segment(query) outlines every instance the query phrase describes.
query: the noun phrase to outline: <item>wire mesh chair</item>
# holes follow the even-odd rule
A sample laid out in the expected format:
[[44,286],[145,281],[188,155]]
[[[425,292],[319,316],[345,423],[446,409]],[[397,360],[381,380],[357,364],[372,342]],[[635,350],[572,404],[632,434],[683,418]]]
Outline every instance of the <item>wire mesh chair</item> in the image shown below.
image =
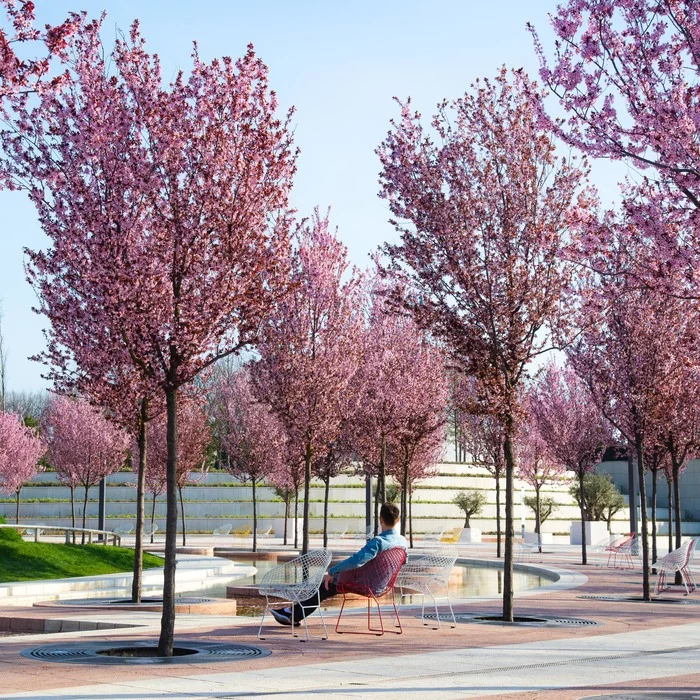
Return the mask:
[[258,587],[260,594],[265,596],[266,602],[258,632],[258,638],[262,640],[261,634],[265,616],[271,608],[286,605],[292,608],[292,623],[291,627],[293,636],[297,636],[294,630],[297,623],[304,622],[306,641],[310,640],[305,616],[300,620],[294,620],[294,605],[299,605],[316,595],[316,600],[313,605],[308,607],[318,608],[324,630],[324,639],[328,638],[327,630],[320,604],[319,589],[332,558],[332,553],[327,549],[315,549],[270,570],[264,575]]
[[[351,631],[347,633],[383,635],[385,631],[382,618],[379,598],[390,594],[399,631],[396,633],[401,635],[402,631],[399,615],[394,596],[394,589],[397,577],[406,560],[406,551],[401,547],[394,547],[381,552],[371,560],[361,567],[341,572],[338,576],[336,583],[337,591],[343,594],[343,600],[336,625],[336,633],[342,634],[339,628],[348,593],[367,597],[367,618],[368,632]],[[380,624],[380,628],[373,628],[371,624],[371,604],[373,600],[376,605]]]
[[636,545],[635,540],[636,534],[632,532],[604,548],[608,553],[608,559],[607,566],[611,568],[611,558],[612,560],[612,568],[618,568],[618,556],[622,561],[619,568],[626,568],[633,569],[634,565],[632,557],[636,550]]
[[[436,554],[420,556],[414,559],[410,558],[402,568],[397,579],[396,585],[400,588],[401,597],[416,592],[422,596],[421,609],[421,620],[424,625],[428,624],[424,619],[426,593],[432,598],[437,624],[436,629],[440,628],[440,619],[437,598],[445,598],[452,618],[452,627],[456,627],[456,621],[449,595],[449,578],[459,554],[458,548],[453,547],[446,547],[439,550]],[[404,589],[408,589],[409,593],[404,593]]]
[[692,539],[685,543],[679,548],[672,551],[663,557],[657,560],[654,564],[658,571],[658,575],[654,594],[658,594],[669,587],[666,583],[666,574],[679,572],[687,595],[696,589],[696,585],[689,567],[690,562],[693,557],[697,539]]

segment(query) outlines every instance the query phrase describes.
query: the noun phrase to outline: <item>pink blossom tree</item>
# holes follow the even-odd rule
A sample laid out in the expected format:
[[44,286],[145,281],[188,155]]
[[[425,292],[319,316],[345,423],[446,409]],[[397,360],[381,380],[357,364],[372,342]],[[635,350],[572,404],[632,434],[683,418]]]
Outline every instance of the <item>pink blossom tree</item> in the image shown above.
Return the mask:
[[216,388],[219,398],[217,402],[218,409],[217,414],[222,428],[222,442],[226,455],[225,469],[241,480],[251,482],[253,505],[253,538],[252,551],[257,551],[257,485],[283,470],[286,453],[286,436],[281,426],[268,407],[257,400],[253,393],[248,368],[241,368],[233,375],[229,377]]
[[[644,476],[645,466],[645,449],[651,437],[657,434],[657,407],[660,401],[662,388],[676,386],[680,375],[679,350],[688,347],[688,334],[694,334],[694,324],[684,323],[687,301],[668,297],[639,284],[633,276],[622,274],[598,275],[584,286],[581,306],[580,335],[567,352],[576,372],[588,386],[595,404],[635,453],[638,466],[641,503],[641,534],[643,565],[643,598],[650,600],[648,530]],[[636,252],[629,243],[624,251],[610,250],[610,267],[617,266],[615,255],[633,256]]]
[[497,415],[489,412],[489,402],[482,396],[477,383],[473,378],[463,376],[458,381],[454,396],[455,405],[459,412],[459,436],[462,452],[469,457],[472,463],[485,468],[494,479],[495,483],[497,546],[497,558],[502,557],[501,542],[501,480],[505,475],[505,463],[503,449],[503,426]]
[[[53,26],[47,25],[43,30],[35,26],[35,4],[29,0],[1,0],[0,7],[2,14],[0,18],[0,113],[6,115],[7,108],[30,93],[47,89],[60,83],[66,78],[65,74],[50,76],[53,59],[64,59],[74,35],[80,31],[85,19],[84,14],[72,13],[62,24]],[[31,58],[21,57],[15,47],[26,44],[39,47],[42,55]]]
[[283,426],[288,437],[291,461],[298,460],[304,463],[304,495],[302,552],[309,551],[309,491],[314,457],[323,455],[328,445],[339,436],[345,415],[348,396],[353,390],[353,380],[358,367],[362,324],[359,294],[360,278],[357,272],[348,270],[347,249],[329,229],[329,222],[316,211],[311,221],[301,227],[293,262],[292,291],[273,310],[263,329],[259,346],[260,358],[252,368],[257,395],[268,404]]
[[352,465],[354,456],[349,446],[349,442],[344,434],[343,428],[341,426],[340,437],[327,445],[324,450],[320,450],[312,464],[312,474],[321,480],[324,484],[323,531],[323,546],[328,547],[328,527],[330,484],[331,479],[337,477],[343,469]]
[[164,600],[159,654],[172,656],[174,625],[174,584],[177,519],[177,406],[179,389],[219,359],[252,343],[269,308],[286,287],[288,239],[287,199],[296,162],[288,121],[277,118],[277,101],[267,84],[267,69],[250,48],[243,58],[203,62],[195,51],[190,76],[179,75],[165,88],[157,56],[149,55],[135,23],[128,40],[118,40],[110,58],[115,74],[109,76],[97,24],[76,37],[70,87],[43,97],[39,108],[20,111],[17,124],[22,135],[6,142],[14,185],[28,187],[51,245],[50,250],[30,252],[29,275],[41,299],[41,311],[50,319],[48,362],[81,365],[97,343],[108,337],[105,353],[128,358],[145,382],[153,382],[166,397],[168,454]]
[[[55,470],[62,481],[69,485],[71,492],[71,508],[72,526],[76,526],[74,493],[76,487],[82,486],[84,490],[82,528],[86,528],[87,508],[90,488],[107,476],[119,470],[127,462],[128,436],[107,420],[101,412],[82,399],[57,396],[50,403],[43,417],[42,433],[46,436],[49,463]],[[85,532],[80,540],[85,544]]]
[[[667,472],[673,485],[673,500],[675,548],[681,547],[682,510],[681,505],[680,476],[687,466],[689,460],[698,458],[700,454],[700,410],[696,404],[696,390],[700,381],[700,368],[697,363],[697,351],[695,347],[698,340],[694,331],[685,338],[691,342],[690,346],[676,348],[680,355],[672,359],[677,368],[674,380],[661,385],[659,389],[659,402],[657,409],[658,436],[666,450],[670,461]],[[668,305],[677,307],[677,313],[682,314],[682,325],[690,324],[695,330],[700,319],[696,309],[692,303],[681,304],[678,300],[670,300]],[[669,510],[672,503],[669,499]]]
[[22,486],[34,476],[39,469],[39,461],[46,450],[46,446],[42,438],[38,436],[35,430],[26,426],[19,415],[0,410],[0,491],[16,494],[16,522],[19,523],[20,509],[20,497]]
[[[440,399],[445,399],[445,395],[438,392],[436,399],[422,414],[416,414],[408,420],[396,438],[389,441],[387,451],[390,459],[388,473],[398,482],[401,498],[401,532],[408,538],[410,546],[413,547],[412,511],[412,497],[415,483],[437,473],[436,465],[441,461],[444,455],[447,417],[445,403],[440,404]],[[438,383],[437,390],[441,388]]]
[[532,424],[546,446],[552,461],[557,468],[573,472],[578,480],[582,539],[581,546],[582,564],[587,564],[585,528],[584,478],[587,473],[593,472],[612,440],[611,429],[584,383],[569,365],[561,369],[555,363],[550,363],[533,386],[529,396],[528,406]]
[[[539,548],[541,552],[542,536],[542,490],[544,486],[556,480],[564,471],[566,467],[558,460],[553,459],[548,442],[538,428],[535,419],[531,416],[518,426],[518,437],[515,451],[519,475],[521,479],[534,488],[535,492],[535,531],[538,536]],[[531,401],[526,400],[526,410],[531,411],[533,407]]]
[[[355,382],[359,392],[357,409],[352,418],[352,435],[349,439],[355,452],[361,457],[366,472],[378,475],[375,503],[375,533],[378,526],[378,506],[386,501],[386,475],[389,470],[403,483],[402,471],[398,465],[387,465],[387,446],[392,441],[397,442],[400,431],[405,431],[409,443],[412,430],[409,425],[425,407],[424,416],[432,415],[433,420],[427,419],[431,426],[430,430],[441,431],[444,411],[444,388],[445,382],[442,361],[434,347],[430,346],[427,334],[421,330],[412,318],[395,313],[387,304],[387,298],[395,284],[376,276],[369,283],[366,303],[368,308],[363,357]],[[405,529],[407,511],[402,509],[402,524]],[[401,455],[401,463],[411,464]]]
[[560,256],[567,236],[588,200],[576,195],[584,176],[576,165],[556,159],[554,141],[538,127],[540,92],[520,70],[509,77],[504,68],[495,80],[479,81],[455,103],[442,103],[432,123],[433,133],[424,131],[419,114],[412,113],[410,102],[403,104],[401,117],[380,147],[382,196],[388,200],[402,242],[385,246],[395,273],[408,278],[407,288],[418,290],[415,297],[404,302],[417,321],[442,340],[458,362],[488,390],[491,412],[503,422],[506,475],[506,532],[503,601],[504,620],[513,620],[513,482],[515,466],[513,447],[516,420],[520,410],[518,391],[531,361],[547,348],[546,326],[558,312],[561,292],[569,278]]
[[426,476],[425,470],[436,463],[443,454],[446,437],[449,385],[445,367],[444,353],[419,335],[415,335],[412,347],[403,348],[413,355],[410,369],[404,376],[404,386],[402,392],[404,403],[393,440],[395,444],[397,464],[393,465],[393,474],[401,487],[401,534],[406,535],[409,518],[409,501],[412,481]]
[[534,28],[530,26],[540,60],[542,79],[559,98],[570,119],[556,131],[570,143],[594,156],[628,160],[642,168],[653,168],[658,176],[671,183],[697,209],[700,205],[699,138],[700,116],[697,80],[700,64],[696,43],[700,12],[697,3],[680,0],[659,3],[655,0],[632,0],[622,3],[615,0],[565,0],[550,17],[556,40],[553,59],[549,60]]
[[[658,478],[659,472],[669,477],[671,469],[669,454],[666,448],[655,435],[651,435],[645,447],[645,465],[651,476],[651,552],[651,561],[655,562],[657,558],[657,506]],[[668,485],[669,521],[669,552],[672,548],[671,541],[673,528],[671,527],[672,517],[672,510],[671,505],[673,501],[671,486],[671,481],[667,480]],[[633,498],[630,494],[630,503]]]

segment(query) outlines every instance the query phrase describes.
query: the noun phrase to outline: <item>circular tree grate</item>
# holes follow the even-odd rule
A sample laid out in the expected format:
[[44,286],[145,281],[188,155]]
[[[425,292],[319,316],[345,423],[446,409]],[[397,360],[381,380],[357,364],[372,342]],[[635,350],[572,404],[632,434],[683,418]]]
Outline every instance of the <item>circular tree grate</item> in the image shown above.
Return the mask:
[[[577,618],[570,618],[554,616],[516,616],[513,622],[506,622],[502,620],[501,616],[497,615],[481,613],[455,613],[455,619],[459,622],[471,622],[485,624],[499,624],[513,626],[559,627],[570,626],[596,626],[601,624],[593,620]],[[452,622],[451,616],[443,613],[439,618],[441,622]],[[436,620],[436,614],[426,614],[425,619]]]
[[624,596],[602,595],[580,595],[576,597],[580,599],[598,600],[620,602],[640,602],[677,605],[700,605],[700,600],[693,600],[685,598],[680,599],[676,598],[653,598],[649,601],[644,601],[643,597],[639,596]]
[[272,651],[258,647],[246,645],[180,640],[174,648],[174,655],[170,657],[155,656],[157,646],[151,641],[116,640],[109,642],[87,643],[69,643],[46,645],[23,650],[20,654],[26,658],[43,661],[66,663],[79,663],[99,665],[130,664],[162,664],[207,663],[239,660],[269,656]]
[[630,691],[630,692],[611,694],[613,695],[603,695],[587,696],[580,700],[700,700],[700,693],[696,692],[670,692],[672,693],[660,692]]

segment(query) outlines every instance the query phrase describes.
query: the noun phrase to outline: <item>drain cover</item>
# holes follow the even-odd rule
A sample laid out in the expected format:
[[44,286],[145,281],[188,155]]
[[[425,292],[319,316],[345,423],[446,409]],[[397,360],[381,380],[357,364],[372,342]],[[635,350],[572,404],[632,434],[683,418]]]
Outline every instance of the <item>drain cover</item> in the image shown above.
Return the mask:
[[254,646],[244,645],[182,640],[176,643],[173,657],[143,656],[147,651],[155,649],[156,645],[153,641],[114,640],[110,642],[88,643],[69,643],[46,645],[23,650],[20,654],[26,658],[48,662],[93,664],[98,665],[207,663],[239,660],[269,656],[272,651]]
[[[68,599],[51,601],[52,605],[79,606],[104,606],[123,605],[135,606],[140,605],[132,602],[131,598],[120,598],[116,599],[100,598],[91,598],[87,599]],[[187,597],[184,596],[175,598],[175,605],[190,605],[203,604],[217,602],[217,599],[200,597]],[[162,605],[163,601],[162,597],[143,597],[140,603],[142,605]]]
[[[601,624],[593,620],[552,616],[516,616],[513,622],[506,622],[502,620],[501,616],[482,613],[455,613],[455,619],[459,622],[471,622],[485,624],[502,624],[512,626],[521,626],[540,627],[544,626],[551,627],[575,626],[579,627],[588,626],[596,626]],[[452,622],[451,616],[447,614],[440,614],[439,621]],[[433,620],[437,619],[436,614],[426,614],[424,618]]]
[[700,693],[696,692],[673,692],[669,693],[645,692],[628,692],[619,694],[605,695],[587,696],[580,700],[700,700]]
[[623,596],[601,595],[579,595],[578,598],[583,599],[622,602],[640,602],[664,604],[679,605],[700,605],[700,600],[693,600],[685,598],[681,599],[675,598],[653,598],[649,601],[644,601],[643,596]]

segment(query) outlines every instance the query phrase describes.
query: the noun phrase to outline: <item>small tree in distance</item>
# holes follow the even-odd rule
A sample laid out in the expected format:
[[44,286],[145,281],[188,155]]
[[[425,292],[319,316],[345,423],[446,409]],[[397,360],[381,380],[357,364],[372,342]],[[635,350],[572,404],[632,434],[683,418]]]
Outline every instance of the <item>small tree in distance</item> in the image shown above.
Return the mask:
[[252,488],[253,512],[253,527],[252,552],[257,551],[257,485],[282,470],[286,456],[287,442],[282,426],[267,406],[256,399],[253,393],[248,368],[241,368],[234,374],[228,377],[218,388],[221,398],[217,403],[220,413],[218,417],[222,427],[222,442],[226,453],[227,459],[223,466],[232,474],[242,481],[250,481]]
[[[105,418],[101,412],[82,399],[57,396],[50,403],[44,415],[42,430],[47,439],[49,464],[56,470],[60,480],[68,484],[71,490],[72,523],[75,528],[75,513],[74,494],[76,486],[82,486],[84,490],[82,520],[82,529],[86,527],[89,490],[108,475],[117,471],[125,464],[129,442],[127,434]],[[84,531],[80,542],[85,543]]]
[[589,473],[584,476],[583,485],[583,505],[581,501],[581,492],[578,485],[571,485],[570,493],[580,507],[582,506],[588,520],[597,521],[606,521],[610,531],[613,516],[627,505],[623,496],[617,489],[611,478],[608,474],[596,473]]
[[612,440],[610,428],[592,398],[586,386],[569,366],[561,369],[552,363],[544,371],[529,394],[529,407],[532,421],[544,441],[549,455],[560,468],[574,472],[578,480],[582,538],[582,563],[587,564],[585,528],[586,515],[583,506],[584,477],[596,467]]
[[0,410],[0,490],[9,493],[14,493],[16,497],[16,523],[19,523],[20,507],[20,497],[22,486],[36,474],[39,468],[38,464],[39,460],[46,450],[46,445],[43,439],[38,436],[36,430],[26,426],[19,415]]
[[470,519],[475,516],[480,514],[487,501],[487,497],[483,492],[475,491],[466,492],[462,491],[455,496],[453,501],[464,513],[465,519],[464,528],[470,528]]

